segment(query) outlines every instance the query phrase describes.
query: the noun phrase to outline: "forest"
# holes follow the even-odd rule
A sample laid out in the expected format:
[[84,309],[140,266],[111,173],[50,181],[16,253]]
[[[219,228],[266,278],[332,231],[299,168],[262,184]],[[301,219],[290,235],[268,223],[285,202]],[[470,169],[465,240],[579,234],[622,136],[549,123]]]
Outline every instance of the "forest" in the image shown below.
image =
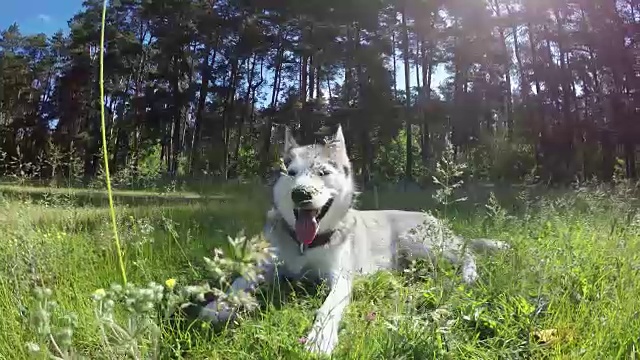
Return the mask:
[[[358,182],[364,185],[405,181],[429,184],[435,164],[447,143],[452,144],[457,160],[469,164],[468,177],[497,181],[560,183],[592,180],[609,181],[616,176],[636,179],[640,138],[640,4],[639,0],[333,0],[304,2],[287,0],[113,0],[107,11],[105,62],[105,100],[110,171],[143,185],[147,180],[207,178],[221,181],[239,178],[264,178],[277,159],[284,125],[291,127],[302,142],[319,141],[326,129],[342,123]],[[87,0],[66,28],[53,35],[21,33],[19,24],[11,25],[0,33],[0,146],[3,174],[41,179],[73,178],[85,183],[103,173],[98,70],[101,1]]]

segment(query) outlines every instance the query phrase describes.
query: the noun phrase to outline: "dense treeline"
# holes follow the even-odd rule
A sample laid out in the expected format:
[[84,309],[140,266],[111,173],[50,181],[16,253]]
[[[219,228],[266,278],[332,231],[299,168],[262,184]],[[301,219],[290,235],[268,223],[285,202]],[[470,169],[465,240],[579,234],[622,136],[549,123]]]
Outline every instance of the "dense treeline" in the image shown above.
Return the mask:
[[[557,182],[594,178],[610,180],[617,168],[626,177],[636,177],[636,153],[640,138],[640,0],[261,0],[112,0],[107,15],[105,66],[107,128],[111,170],[136,176],[178,176],[227,178],[263,176],[278,156],[274,145],[281,137],[281,124],[290,124],[304,141],[317,140],[324,129],[342,123],[360,182],[407,180],[426,182],[448,138],[459,160],[471,164],[469,169],[476,178],[519,180],[532,175],[540,180]],[[98,65],[101,1],[87,0],[82,11],[69,21],[69,33],[24,35],[16,24],[3,31],[0,38],[0,144],[3,173],[52,178],[60,176],[93,179],[102,169],[99,100]],[[440,85],[433,80],[444,69],[448,77]]]

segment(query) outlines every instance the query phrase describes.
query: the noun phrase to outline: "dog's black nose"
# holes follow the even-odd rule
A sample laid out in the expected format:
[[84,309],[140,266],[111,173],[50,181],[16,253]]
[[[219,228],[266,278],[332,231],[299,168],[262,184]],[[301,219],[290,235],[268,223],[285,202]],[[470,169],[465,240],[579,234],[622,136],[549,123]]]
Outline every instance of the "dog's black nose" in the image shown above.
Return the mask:
[[309,201],[311,201],[313,197],[312,196],[311,192],[307,189],[303,187],[297,187],[292,190],[291,195],[292,201],[296,204],[300,204]]

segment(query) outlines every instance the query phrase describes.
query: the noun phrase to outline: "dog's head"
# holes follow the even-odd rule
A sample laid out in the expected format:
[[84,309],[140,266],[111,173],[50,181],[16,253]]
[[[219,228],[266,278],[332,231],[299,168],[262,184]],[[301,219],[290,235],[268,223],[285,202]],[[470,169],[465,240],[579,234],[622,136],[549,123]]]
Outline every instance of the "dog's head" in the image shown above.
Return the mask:
[[351,205],[354,192],[351,164],[348,157],[341,126],[336,133],[328,138],[325,144],[318,144],[298,146],[289,129],[286,129],[282,174],[275,183],[273,189],[273,196],[275,208],[295,232],[298,241],[302,244],[307,245],[311,244],[318,234],[332,230],[344,216]]

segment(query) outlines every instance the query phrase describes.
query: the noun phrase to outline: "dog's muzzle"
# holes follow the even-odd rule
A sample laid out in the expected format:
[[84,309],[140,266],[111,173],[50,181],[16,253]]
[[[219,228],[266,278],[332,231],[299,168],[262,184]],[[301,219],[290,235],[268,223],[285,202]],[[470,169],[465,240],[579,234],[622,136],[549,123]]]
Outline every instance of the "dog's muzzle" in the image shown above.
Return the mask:
[[313,201],[315,195],[319,192],[311,187],[299,186],[291,190],[291,199],[294,204],[295,228],[294,226],[295,236],[301,247],[301,252],[303,252],[305,247],[313,247],[313,243],[318,234],[319,226],[320,221],[328,211],[334,200],[330,199],[320,207]]
[[312,187],[306,186],[298,186],[291,190],[291,198],[294,205],[294,215],[298,218],[299,211],[307,211],[311,212],[318,222],[326,213],[333,202],[333,198],[329,199],[325,204],[320,207],[314,207],[314,196],[318,194],[318,190]]
[[313,197],[318,191],[310,187],[306,187],[300,186],[293,189],[291,193],[291,197],[295,207],[298,208],[308,208],[312,203]]

